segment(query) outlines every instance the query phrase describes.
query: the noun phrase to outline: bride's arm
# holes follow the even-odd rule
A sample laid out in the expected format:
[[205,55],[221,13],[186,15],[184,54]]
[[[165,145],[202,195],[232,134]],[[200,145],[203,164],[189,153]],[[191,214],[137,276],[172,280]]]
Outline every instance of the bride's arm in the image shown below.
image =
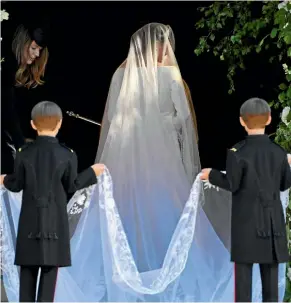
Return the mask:
[[190,111],[187,98],[185,93],[184,86],[182,80],[179,80],[174,78],[172,81],[171,86],[171,98],[173,103],[176,110],[176,115],[174,120],[175,126],[179,129],[182,124],[188,119],[190,115]]
[[177,112],[177,117],[178,123],[183,121],[178,121],[181,119],[185,120],[187,119],[190,114],[191,116],[197,141],[198,141],[198,132],[197,121],[190,90],[187,84],[183,79],[182,82],[178,80],[174,80],[172,84],[171,94],[173,103]]
[[185,91],[186,96],[188,101],[188,105],[190,109],[191,114],[194,126],[197,140],[198,142],[198,127],[196,115],[193,102],[192,99],[190,89],[185,80],[183,78],[183,83]]
[[173,103],[176,110],[176,115],[174,118],[174,123],[176,130],[181,150],[181,155],[183,163],[189,182],[193,183],[196,175],[200,169],[200,164],[196,133],[190,110],[189,103],[186,96],[184,87],[182,79],[177,77],[172,77],[171,86],[171,98]]

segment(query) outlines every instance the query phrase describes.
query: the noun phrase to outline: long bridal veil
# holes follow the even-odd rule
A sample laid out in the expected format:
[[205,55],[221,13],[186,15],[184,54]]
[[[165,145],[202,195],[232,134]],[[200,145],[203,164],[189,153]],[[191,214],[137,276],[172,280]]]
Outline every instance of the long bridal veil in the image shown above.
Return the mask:
[[[199,178],[200,163],[193,121],[184,88],[182,79],[174,53],[175,40],[170,26],[152,23],[138,30],[132,37],[126,62],[114,73],[110,87],[104,115],[98,151],[96,160],[105,164],[108,169],[98,180],[98,185],[77,192],[68,204],[68,210],[71,234],[72,267],[59,269],[55,301],[86,302],[92,301],[113,302],[206,302],[215,301],[232,302],[234,294],[234,274],[229,253],[231,196],[227,192],[213,188],[205,189]],[[17,267],[13,265],[15,250],[15,237],[21,202],[21,194],[13,194],[2,188],[1,197],[2,241],[3,279],[6,292],[10,301],[17,301],[19,278]],[[254,270],[254,301],[261,300],[259,272],[256,266]],[[284,268],[282,268],[280,283],[281,298],[284,290]]]

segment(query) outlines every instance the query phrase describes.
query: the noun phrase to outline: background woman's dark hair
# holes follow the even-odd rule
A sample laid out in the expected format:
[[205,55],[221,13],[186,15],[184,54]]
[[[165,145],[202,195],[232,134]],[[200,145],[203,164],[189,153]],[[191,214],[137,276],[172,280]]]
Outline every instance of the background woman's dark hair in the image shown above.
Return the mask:
[[12,44],[12,49],[15,56],[18,62],[18,69],[15,76],[16,86],[20,87],[33,88],[39,85],[45,84],[42,78],[44,76],[45,70],[49,55],[47,47],[43,47],[38,58],[36,58],[34,62],[29,65],[22,61],[25,56],[25,52],[28,52],[30,46],[33,41],[29,32],[27,28],[21,25],[16,30]]

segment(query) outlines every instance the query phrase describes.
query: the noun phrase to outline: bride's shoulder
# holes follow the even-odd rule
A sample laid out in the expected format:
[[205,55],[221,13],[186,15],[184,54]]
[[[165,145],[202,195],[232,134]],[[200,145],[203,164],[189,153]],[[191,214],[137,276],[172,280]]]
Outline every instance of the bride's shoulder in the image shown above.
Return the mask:
[[124,72],[126,65],[126,59],[115,71],[114,76],[119,76],[124,73]]
[[177,82],[180,78],[181,80],[181,76],[179,68],[175,66],[164,66],[159,68],[161,72],[165,75],[166,75],[172,80],[177,80]]
[[112,77],[112,79],[119,79],[123,76],[126,64],[126,62],[123,62],[115,71]]
[[126,60],[118,67],[121,68],[125,68],[126,66],[127,60]]
[[127,60],[126,60],[116,69],[119,70],[124,70],[126,66]]

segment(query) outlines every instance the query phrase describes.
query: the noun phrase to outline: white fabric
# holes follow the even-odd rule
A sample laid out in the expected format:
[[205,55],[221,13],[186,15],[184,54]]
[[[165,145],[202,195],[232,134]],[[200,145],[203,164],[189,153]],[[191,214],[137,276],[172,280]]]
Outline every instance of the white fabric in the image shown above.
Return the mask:
[[[101,234],[103,233],[109,244],[107,254],[111,256],[113,272],[112,278],[115,283],[141,294],[157,294],[163,291],[174,281],[181,275],[188,260],[188,255],[195,231],[196,221],[199,208],[199,200],[201,199],[202,183],[198,175],[192,187],[190,195],[173,235],[162,266],[160,269],[149,272],[139,272],[131,252],[130,246],[117,209],[113,194],[113,184],[110,173],[107,169],[98,181],[99,185],[99,203],[101,219],[105,221],[107,226],[102,226]],[[10,223],[4,203],[3,195],[8,194],[12,209],[12,213],[19,213],[22,193],[17,194],[6,191],[5,188],[1,188],[1,226],[1,232],[3,236],[1,246],[1,251],[3,259],[3,266],[5,290],[11,297],[14,293],[16,298],[19,286],[19,278],[16,266],[13,265],[15,252],[11,237]],[[69,217],[73,216],[89,208],[90,202],[94,204],[93,194],[97,186],[92,186],[84,191],[80,191],[75,194],[68,205],[68,211]],[[254,288],[253,295],[257,302],[261,300],[261,282],[259,278],[258,266],[254,267]],[[70,286],[79,284],[69,275],[66,269],[61,269],[61,276],[67,279]],[[281,265],[280,270],[279,288],[284,290],[285,282],[284,264]],[[288,195],[288,191],[281,194],[282,204],[285,208]],[[78,225],[80,229],[85,229],[87,224],[86,219]],[[217,280],[218,283],[217,288],[218,290],[226,280]],[[61,285],[65,290],[68,287],[61,277]],[[86,247],[80,247],[76,251],[86,249]],[[232,266],[228,266],[224,269],[232,270]],[[17,224],[12,227],[17,228],[18,222],[13,221]],[[15,219],[15,214],[11,219]],[[2,211],[4,205],[4,214]]]
[[[184,174],[183,170],[187,172],[188,183],[192,184],[200,168],[199,156],[193,123],[180,72],[173,52],[174,44],[173,34],[170,28],[160,24],[150,24],[145,26],[132,36],[128,57],[125,64],[116,71],[112,79],[102,124],[101,136],[96,161],[106,163],[111,172],[114,166],[120,171],[118,163],[120,156],[126,162],[129,157],[131,165],[139,165],[140,170],[150,170],[155,163],[149,161],[155,153],[156,157],[164,156],[156,160],[162,170],[166,171],[169,164],[177,168],[177,175]],[[136,150],[126,148],[130,146],[136,146]],[[181,157],[184,164],[181,168]],[[142,158],[144,163],[139,163]],[[137,167],[131,167],[134,171]]]

